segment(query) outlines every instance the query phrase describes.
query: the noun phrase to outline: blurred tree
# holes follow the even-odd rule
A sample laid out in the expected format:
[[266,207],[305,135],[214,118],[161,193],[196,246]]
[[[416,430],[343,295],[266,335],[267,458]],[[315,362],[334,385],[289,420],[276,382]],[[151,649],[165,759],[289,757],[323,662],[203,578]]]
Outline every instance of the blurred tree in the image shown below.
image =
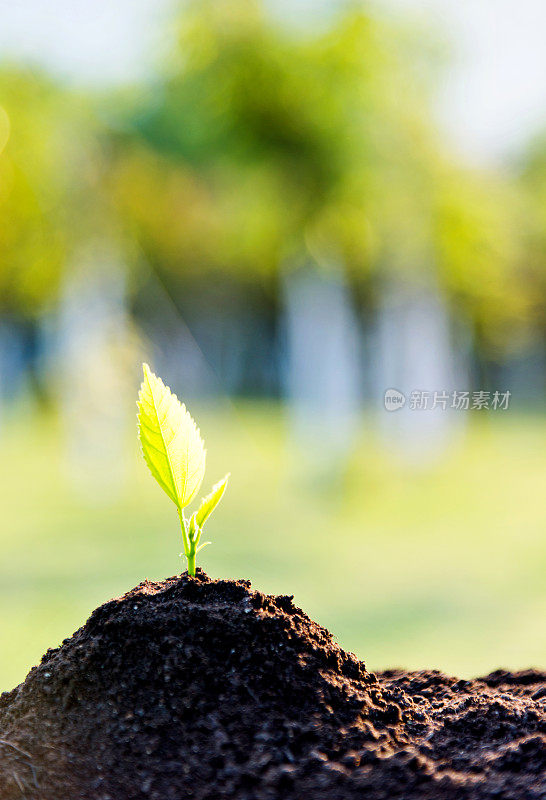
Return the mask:
[[66,141],[62,134],[60,119],[62,95],[52,82],[29,72],[4,68],[0,74],[0,213],[2,220],[0,231],[0,303],[3,310],[33,312],[47,299],[55,295],[66,250],[63,202],[63,195],[66,187],[65,152]]
[[536,313],[534,292],[525,263],[525,239],[529,224],[523,199],[515,184],[498,175],[466,170],[449,164],[439,171],[436,184],[432,234],[432,242],[440,279],[454,308],[462,312],[473,333],[476,350],[483,359],[495,359],[518,351],[525,343],[528,326]]
[[148,257],[163,269],[175,272],[221,268],[252,276],[276,273],[281,266],[311,256],[324,265],[341,267],[362,276],[371,270],[376,236],[390,227],[391,244],[402,224],[381,225],[381,213],[393,217],[388,197],[406,197],[403,223],[409,228],[416,219],[416,182],[428,154],[420,148],[427,131],[416,96],[415,67],[392,46],[392,32],[361,10],[344,14],[331,29],[303,35],[274,24],[256,0],[192,3],[182,16],[179,43],[163,78],[122,125],[115,188],[121,206],[133,223]]
[[388,280],[440,284],[473,327],[477,347],[490,354],[513,347],[515,326],[522,330],[544,316],[544,157],[538,147],[519,183],[459,166],[440,141],[428,109],[440,60],[428,34],[407,29],[357,5],[344,6],[326,25],[292,28],[272,19],[263,0],[202,0],[185,4],[178,21],[178,40],[151,84],[96,99],[73,94],[32,72],[4,68],[0,73],[0,291],[2,308],[34,313],[56,299],[62,271],[73,267],[73,254],[81,241],[116,240],[129,256],[132,241],[178,298],[212,291],[210,277],[236,288],[229,295],[235,315],[253,306],[261,318],[274,320],[279,273],[306,262],[344,272],[361,303],[373,304],[375,290]]
[[536,280],[523,252],[524,231],[530,222],[513,182],[458,166],[437,138],[429,110],[429,97],[440,62],[429,40],[357,7],[346,9],[325,29],[292,30],[273,22],[260,0],[203,0],[186,6],[180,19],[178,43],[161,78],[123,120],[118,119],[118,156],[112,186],[123,214],[128,218],[146,255],[159,272],[176,282],[211,270],[230,274],[240,280],[274,285],[278,271],[310,259],[326,269],[343,268],[359,296],[370,303],[374,286],[388,279],[439,283],[473,329],[476,346],[489,356],[515,346],[514,326],[537,312],[533,297]]
[[527,223],[524,229],[524,249],[520,266],[522,278],[528,287],[532,300],[532,322],[540,332],[544,346],[546,346],[546,132],[532,142],[523,160],[519,181],[526,205]]
[[0,231],[0,307],[6,310],[31,316],[50,306],[55,306],[64,273],[74,265],[74,252],[81,243],[119,235],[119,226],[115,216],[115,210],[105,189],[104,173],[107,163],[104,147],[106,142],[93,109],[96,99],[65,89],[38,71],[5,66],[0,71],[0,213],[2,220]]

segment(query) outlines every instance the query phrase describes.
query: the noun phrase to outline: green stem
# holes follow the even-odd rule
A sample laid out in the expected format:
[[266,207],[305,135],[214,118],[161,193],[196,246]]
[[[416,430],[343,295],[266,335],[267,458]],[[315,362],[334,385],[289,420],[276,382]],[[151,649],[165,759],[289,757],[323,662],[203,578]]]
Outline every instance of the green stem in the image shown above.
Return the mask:
[[189,540],[185,518],[181,508],[177,508],[179,518],[182,532],[183,544],[184,552],[187,557],[190,547]]
[[187,524],[182,510],[178,507],[178,513],[180,521],[183,541],[184,553],[188,563],[188,575],[194,577],[196,570],[196,553],[198,541],[191,541],[190,537],[188,533]]
[[188,568],[188,575],[194,577],[196,570],[196,556],[195,547],[187,554]]

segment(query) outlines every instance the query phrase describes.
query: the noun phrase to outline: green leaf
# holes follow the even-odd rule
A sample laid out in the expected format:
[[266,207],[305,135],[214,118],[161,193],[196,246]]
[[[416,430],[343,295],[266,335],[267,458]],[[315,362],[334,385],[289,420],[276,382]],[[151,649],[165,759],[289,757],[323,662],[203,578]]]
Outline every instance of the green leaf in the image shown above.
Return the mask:
[[194,512],[191,516],[189,523],[188,532],[189,542],[194,543],[198,541],[200,534],[200,529],[197,524],[196,518],[197,516],[197,512]]
[[144,377],[139,393],[138,412],[139,436],[144,458],[154,478],[179,509],[185,508],[199,491],[205,473],[205,447],[198,428],[186,408],[162,381],[150,369],[147,364],[143,364]]
[[196,516],[196,521],[199,528],[202,528],[205,522],[213,511],[221,499],[225,491],[229,477],[229,472],[224,478],[213,486],[211,493],[202,500]]

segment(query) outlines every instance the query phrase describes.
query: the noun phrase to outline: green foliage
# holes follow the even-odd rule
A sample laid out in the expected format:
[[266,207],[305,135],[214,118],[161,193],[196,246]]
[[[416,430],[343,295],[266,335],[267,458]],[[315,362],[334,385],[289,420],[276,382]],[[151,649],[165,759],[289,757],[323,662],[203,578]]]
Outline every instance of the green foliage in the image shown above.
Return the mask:
[[184,553],[188,561],[188,573],[195,576],[195,555],[205,544],[199,545],[204,524],[222,497],[227,485],[228,476],[214,486],[212,492],[202,500],[199,510],[193,513],[188,522],[183,511],[191,502],[201,487],[205,470],[206,451],[198,428],[186,408],[162,381],[152,372],[147,364],[143,364],[144,377],[139,393],[138,412],[139,437],[144,458],[154,478],[177,507],[183,535]]
[[546,333],[546,129],[531,145],[522,166],[520,182],[526,204],[527,222],[524,228],[525,244],[525,261],[521,264],[520,271],[525,281],[532,299],[532,318],[542,330],[543,339]]
[[80,246],[99,239],[103,241],[119,228],[114,211],[104,194],[102,171],[106,163],[98,141],[100,124],[92,110],[92,98],[62,87],[37,69],[0,65],[0,218],[2,222],[0,233],[0,311],[29,315],[39,314],[44,308],[51,310],[58,299],[66,272],[73,267],[83,268],[78,254]]
[[145,363],[143,366],[144,378],[139,394],[139,435],[145,460],[153,476],[179,509],[183,509],[193,500],[201,485],[205,470],[205,450],[203,441],[193,419],[185,407]]
[[160,271],[178,274],[222,269],[256,279],[312,257],[331,269],[343,268],[363,277],[370,271],[372,259],[371,213],[378,190],[388,183],[390,197],[403,186],[400,151],[420,163],[422,152],[414,147],[421,81],[405,80],[411,64],[392,55],[396,48],[384,46],[398,35],[363,10],[342,13],[329,29],[298,35],[274,21],[262,2],[202,0],[185,8],[179,24],[180,41],[160,83],[162,92],[144,95],[120,124],[130,134],[114,170],[113,187],[119,206],[133,225],[141,246]]
[[529,223],[522,200],[515,188],[499,176],[482,174],[479,179],[469,171],[450,168],[440,172],[436,185],[431,241],[439,278],[453,303],[464,309],[466,318],[471,327],[478,352],[493,356],[517,350],[522,343],[522,327],[532,319],[533,287],[527,276],[522,281],[522,265],[525,261],[524,244],[524,233]]
[[22,71],[4,68],[0,72],[0,215],[2,226],[0,237],[0,296],[2,310],[32,312],[44,301],[54,295],[65,255],[66,231],[63,225],[61,209],[64,177],[63,164],[66,158],[59,122],[62,93],[49,81]]
[[372,305],[378,280],[442,286],[456,314],[469,322],[478,352],[489,355],[514,348],[513,328],[536,320],[544,297],[543,271],[534,268],[524,250],[540,253],[540,237],[529,238],[531,216],[524,214],[518,186],[501,175],[464,167],[441,140],[431,112],[431,93],[440,71],[427,34],[358,6],[341,9],[327,24],[295,31],[275,20],[261,0],[200,0],[186,4],[178,22],[179,40],[153,92],[140,95],[132,110],[125,107],[118,124],[125,138],[112,172],[112,190],[122,215],[129,221],[145,255],[171,286],[181,287],[209,271],[229,273],[235,282],[275,287],[277,273],[311,262],[324,269],[345,271],[361,299]]
[[196,522],[198,527],[202,528],[207,519],[212,513],[220,501],[225,491],[229,477],[227,474],[224,479],[215,484],[210,494],[203,499],[199,508],[196,514]]
[[430,34],[358,4],[343,5],[320,25],[284,26],[263,0],[189,0],[173,23],[179,38],[151,83],[87,98],[63,88],[38,73],[4,67],[0,72],[0,301],[5,309],[27,313],[55,304],[65,272],[78,261],[80,245],[96,239],[118,241],[125,261],[137,269],[143,255],[174,295],[221,273],[243,292],[250,286],[278,303],[278,274],[307,262],[347,273],[360,302],[373,306],[375,289],[394,274],[394,282],[440,284],[457,314],[470,323],[478,351],[513,348],[515,327],[531,330],[543,325],[546,293],[545,276],[546,206],[544,141],[535,143],[521,178],[465,167],[441,139],[431,111],[432,90],[442,73],[431,49]]

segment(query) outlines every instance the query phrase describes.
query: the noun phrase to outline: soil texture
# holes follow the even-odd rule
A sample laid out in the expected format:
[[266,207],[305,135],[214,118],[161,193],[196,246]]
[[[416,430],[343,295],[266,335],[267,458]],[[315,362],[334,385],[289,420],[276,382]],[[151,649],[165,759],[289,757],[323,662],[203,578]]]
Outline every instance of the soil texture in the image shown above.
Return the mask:
[[546,800],[546,674],[533,670],[514,673],[499,670],[477,680],[460,680],[435,671],[369,673],[362,662],[338,646],[329,632],[308,618],[287,596],[275,597],[252,591],[248,581],[216,581],[199,571],[196,577],[176,576],[159,583],[145,581],[130,592],[97,608],[84,626],[58,648],[49,650],[20,686],[0,697],[0,800],[358,800]]

